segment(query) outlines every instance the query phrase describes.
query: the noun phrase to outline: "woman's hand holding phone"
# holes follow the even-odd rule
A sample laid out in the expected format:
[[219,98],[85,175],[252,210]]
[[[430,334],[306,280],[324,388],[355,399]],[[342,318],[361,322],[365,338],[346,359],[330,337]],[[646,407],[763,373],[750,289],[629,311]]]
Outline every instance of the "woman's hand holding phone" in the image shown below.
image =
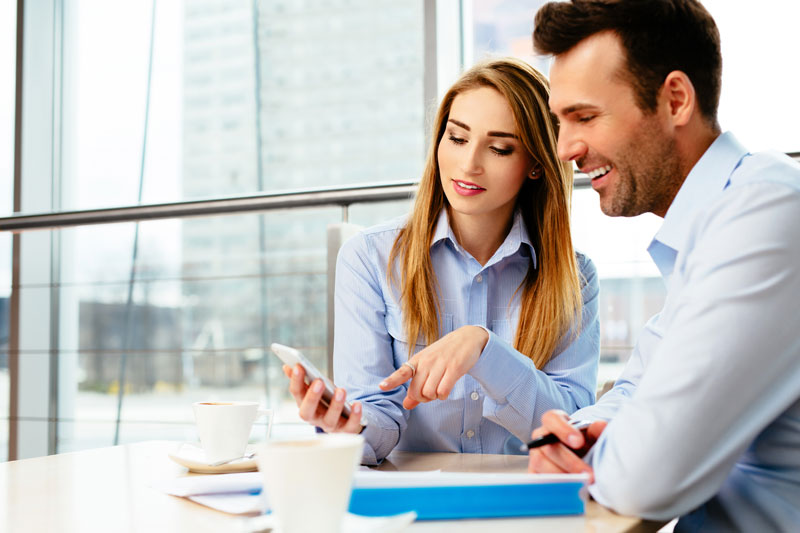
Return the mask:
[[327,433],[341,432],[352,433],[360,433],[363,428],[361,423],[362,409],[360,402],[356,402],[352,404],[350,417],[346,418],[342,416],[346,398],[346,390],[337,387],[329,405],[325,405],[322,399],[325,387],[321,379],[315,379],[309,386],[305,382],[305,371],[301,365],[297,363],[294,367],[284,364],[282,368],[285,374],[290,381],[289,389],[297,404],[300,417],[305,421],[322,429]]

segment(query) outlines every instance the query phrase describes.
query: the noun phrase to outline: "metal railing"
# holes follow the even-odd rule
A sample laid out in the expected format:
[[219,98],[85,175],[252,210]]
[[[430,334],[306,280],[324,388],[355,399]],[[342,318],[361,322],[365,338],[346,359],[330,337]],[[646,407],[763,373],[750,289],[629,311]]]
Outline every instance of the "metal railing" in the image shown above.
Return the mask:
[[[37,214],[21,214],[0,218],[0,232],[5,231],[16,233],[32,230],[53,229],[86,225],[144,221],[149,220],[265,211],[280,209],[338,205],[343,208],[343,221],[348,222],[347,209],[351,204],[410,199],[415,193],[418,181],[399,181],[374,184],[282,191],[221,198],[190,200],[163,203]],[[574,189],[591,188],[591,180],[582,173],[575,173]],[[789,152],[788,155],[800,163],[800,152]]]
[[292,208],[339,205],[345,209],[344,220],[348,217],[346,209],[350,204],[409,199],[415,194],[417,182],[408,181],[377,184],[275,192],[220,198],[163,203],[39,214],[24,214],[0,218],[0,230],[17,233],[30,230],[51,229],[88,225],[189,217],[263,211]]

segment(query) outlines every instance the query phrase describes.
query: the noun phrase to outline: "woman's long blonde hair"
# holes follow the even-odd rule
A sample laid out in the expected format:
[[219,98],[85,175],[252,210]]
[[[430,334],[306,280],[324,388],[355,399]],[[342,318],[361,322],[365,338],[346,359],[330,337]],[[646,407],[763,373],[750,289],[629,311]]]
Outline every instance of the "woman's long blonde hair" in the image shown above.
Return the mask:
[[[544,366],[567,334],[575,334],[579,328],[573,326],[581,315],[581,293],[579,273],[570,233],[570,205],[572,186],[572,167],[557,158],[557,124],[548,107],[549,85],[545,77],[525,62],[510,57],[480,63],[464,73],[445,95],[436,113],[434,133],[412,213],[396,239],[389,258],[388,278],[390,284],[400,288],[400,301],[410,352],[421,336],[428,344],[439,338],[440,309],[436,276],[431,262],[430,247],[437,221],[447,201],[440,180],[437,150],[444,133],[453,100],[460,93],[480,87],[493,87],[505,97],[514,115],[520,141],[532,158],[539,175],[538,179],[526,179],[517,199],[517,203],[536,254],[537,268],[530,262],[526,276],[518,290],[522,290],[520,314],[514,344],[515,349],[531,358],[538,369]],[[395,266],[399,266],[400,284],[396,279]]]

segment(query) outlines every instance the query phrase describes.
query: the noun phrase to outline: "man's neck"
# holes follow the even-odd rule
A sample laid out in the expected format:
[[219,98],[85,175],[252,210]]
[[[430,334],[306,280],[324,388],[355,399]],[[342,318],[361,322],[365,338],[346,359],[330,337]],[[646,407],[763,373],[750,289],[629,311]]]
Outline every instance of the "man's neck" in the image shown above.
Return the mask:
[[712,127],[705,120],[695,117],[694,121],[683,128],[675,138],[675,149],[678,154],[678,167],[676,173],[679,179],[669,203],[660,210],[652,210],[655,215],[664,218],[675,197],[693,168],[721,133],[718,127]]
[[697,119],[702,122],[693,124],[676,136],[676,147],[681,156],[681,169],[682,183],[690,172],[712,144],[722,134],[718,126],[711,126],[703,119]]

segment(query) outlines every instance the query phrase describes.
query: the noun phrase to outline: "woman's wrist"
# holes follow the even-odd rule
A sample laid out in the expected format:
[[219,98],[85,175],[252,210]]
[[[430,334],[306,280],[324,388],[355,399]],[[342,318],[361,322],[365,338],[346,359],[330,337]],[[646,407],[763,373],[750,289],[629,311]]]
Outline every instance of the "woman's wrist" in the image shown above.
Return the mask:
[[475,331],[476,337],[476,341],[479,347],[479,354],[483,352],[489,340],[490,336],[490,332],[486,327],[479,325],[466,326]]

